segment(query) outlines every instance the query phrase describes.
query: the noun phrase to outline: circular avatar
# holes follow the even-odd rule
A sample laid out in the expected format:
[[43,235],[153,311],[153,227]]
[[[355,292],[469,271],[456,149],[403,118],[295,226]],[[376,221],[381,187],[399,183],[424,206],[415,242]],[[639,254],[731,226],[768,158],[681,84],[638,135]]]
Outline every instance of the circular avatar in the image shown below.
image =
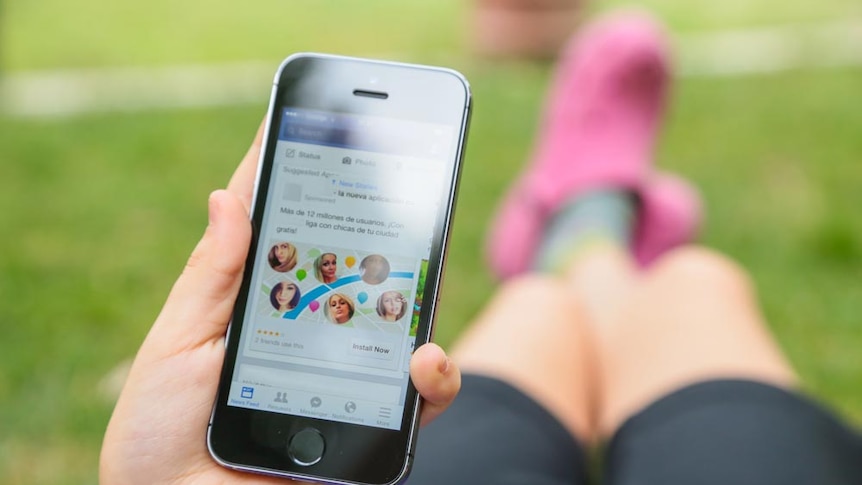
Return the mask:
[[377,254],[372,254],[362,259],[359,268],[359,273],[362,280],[367,283],[373,285],[380,284],[388,278],[390,271],[390,265],[387,259],[381,255]]
[[330,321],[337,324],[343,324],[350,320],[354,314],[355,309],[355,305],[349,297],[340,293],[333,293],[328,299],[324,309],[325,314]]
[[337,279],[337,256],[333,253],[324,253],[314,260],[314,269],[315,277],[321,282],[327,284],[335,282]]
[[405,315],[407,308],[407,303],[405,298],[400,292],[391,290],[381,294],[377,301],[377,305],[376,309],[377,313],[384,321],[393,322],[400,320]]
[[285,312],[295,309],[301,299],[301,293],[297,285],[290,281],[283,281],[276,284],[272,289],[270,293],[270,302],[275,309],[280,312]]
[[297,250],[295,246],[288,242],[280,242],[271,247],[267,258],[270,265],[275,271],[281,272],[285,272],[289,271],[295,267],[297,263]]

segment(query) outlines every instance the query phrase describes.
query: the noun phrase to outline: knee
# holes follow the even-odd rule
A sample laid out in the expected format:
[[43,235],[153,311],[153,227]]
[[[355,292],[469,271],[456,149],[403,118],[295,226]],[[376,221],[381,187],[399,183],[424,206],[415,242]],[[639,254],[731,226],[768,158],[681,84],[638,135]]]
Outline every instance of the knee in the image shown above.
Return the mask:
[[579,328],[584,320],[583,305],[580,300],[559,278],[538,274],[531,274],[508,280],[501,286],[489,305],[488,312],[495,320],[508,322],[511,327],[530,327],[532,332],[538,327],[564,326],[574,329]]
[[723,291],[739,294],[749,294],[753,292],[753,285],[749,276],[742,266],[728,257],[716,251],[702,247],[691,246],[677,249],[668,253],[656,263],[652,270],[653,276],[658,280],[670,282],[675,285],[682,285],[686,288],[703,288],[713,292],[719,292]]
[[513,278],[508,280],[501,285],[498,292],[498,298],[507,301],[520,301],[527,305],[530,302],[537,302],[557,298],[564,296],[566,292],[564,287],[558,278],[538,273],[532,273]]

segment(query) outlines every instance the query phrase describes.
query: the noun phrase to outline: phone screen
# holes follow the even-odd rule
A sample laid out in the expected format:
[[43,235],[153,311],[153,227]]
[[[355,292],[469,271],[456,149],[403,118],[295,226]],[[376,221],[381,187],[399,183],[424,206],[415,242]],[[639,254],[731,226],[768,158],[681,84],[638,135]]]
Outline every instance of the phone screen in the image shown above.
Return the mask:
[[250,287],[227,405],[231,406],[389,429],[400,430],[409,380],[409,360],[415,344],[425,294],[426,278],[441,204],[447,204],[452,175],[450,162],[458,149],[458,129],[450,125],[283,106],[267,189],[268,201],[264,208],[250,280]]

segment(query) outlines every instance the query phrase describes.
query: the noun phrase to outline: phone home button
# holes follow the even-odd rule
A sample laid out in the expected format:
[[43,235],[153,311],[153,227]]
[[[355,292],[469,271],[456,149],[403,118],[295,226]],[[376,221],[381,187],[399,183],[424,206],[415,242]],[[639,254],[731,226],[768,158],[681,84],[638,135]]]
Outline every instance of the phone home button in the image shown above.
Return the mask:
[[324,454],[325,448],[325,440],[323,436],[317,429],[311,428],[307,428],[298,432],[291,438],[287,448],[288,454],[293,462],[302,466],[310,466],[319,462]]

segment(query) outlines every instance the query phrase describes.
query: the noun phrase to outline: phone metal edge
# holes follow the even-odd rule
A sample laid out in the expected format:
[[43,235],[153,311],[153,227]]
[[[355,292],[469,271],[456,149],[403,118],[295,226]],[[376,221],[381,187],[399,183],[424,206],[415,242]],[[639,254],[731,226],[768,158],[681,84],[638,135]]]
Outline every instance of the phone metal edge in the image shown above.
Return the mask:
[[[469,83],[461,73],[452,69],[440,68],[451,73],[461,80],[465,91],[465,102],[463,111],[462,122],[459,132],[459,142],[452,181],[453,186],[449,194],[445,219],[448,222],[454,221],[455,206],[457,201],[469,127],[472,111],[472,93]],[[436,323],[439,297],[444,277],[445,265],[447,259],[451,232],[451,223],[444,225],[441,241],[441,257],[435,277],[434,297],[431,302],[430,314],[431,318],[424,340],[425,343],[431,342],[434,328]],[[414,455],[416,442],[420,425],[419,414],[421,410],[420,402],[421,397],[417,391],[413,409],[413,415],[411,421],[413,425],[408,438],[407,451],[407,460],[398,480],[403,479],[405,472],[409,471]]]

